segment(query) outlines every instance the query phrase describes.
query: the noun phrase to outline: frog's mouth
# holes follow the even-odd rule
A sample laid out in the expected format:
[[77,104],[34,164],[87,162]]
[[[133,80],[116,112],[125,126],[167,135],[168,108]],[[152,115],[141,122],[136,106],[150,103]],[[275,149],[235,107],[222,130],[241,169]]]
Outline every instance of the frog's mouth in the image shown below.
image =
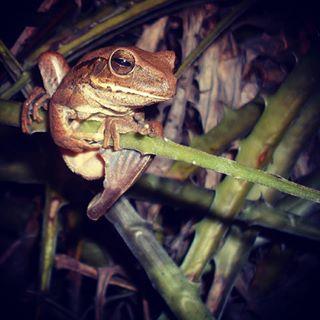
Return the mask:
[[114,93],[119,93],[136,96],[149,98],[150,100],[159,101],[165,101],[173,97],[171,96],[162,96],[156,95],[142,91],[140,91],[126,87],[121,86],[110,83],[105,83],[93,81],[91,83],[95,89],[99,89],[108,91]]

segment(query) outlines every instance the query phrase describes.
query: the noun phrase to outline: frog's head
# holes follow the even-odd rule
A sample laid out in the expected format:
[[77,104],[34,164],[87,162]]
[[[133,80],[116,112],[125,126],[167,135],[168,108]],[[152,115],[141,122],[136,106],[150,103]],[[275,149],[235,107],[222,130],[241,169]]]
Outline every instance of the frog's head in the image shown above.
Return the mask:
[[98,50],[86,56],[77,64],[76,69],[85,65],[91,68],[88,77],[88,82],[90,86],[99,92],[100,98],[102,94],[106,100],[115,105],[135,107],[139,107],[166,100],[172,98],[176,90],[176,79],[173,73],[175,59],[175,55],[173,51],[164,51],[153,53],[134,47],[111,47]]

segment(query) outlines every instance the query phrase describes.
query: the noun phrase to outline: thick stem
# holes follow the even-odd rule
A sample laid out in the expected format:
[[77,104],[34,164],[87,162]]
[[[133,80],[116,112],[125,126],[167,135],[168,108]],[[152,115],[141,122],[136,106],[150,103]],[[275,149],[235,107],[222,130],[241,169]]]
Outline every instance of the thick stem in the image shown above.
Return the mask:
[[142,265],[153,285],[161,295],[169,306],[172,311],[178,319],[200,319],[212,319],[210,314],[200,299],[198,289],[196,285],[189,282],[185,277],[180,270],[167,254],[163,248],[156,240],[150,228],[149,224],[138,215],[126,199],[122,197],[105,216],[114,226],[122,237],[132,252]]
[[[277,93],[267,99],[267,107],[249,137],[242,141],[236,160],[240,163],[249,167],[256,168],[260,168],[264,166],[269,162],[275,147],[292,121],[297,115],[299,111],[308,97],[314,89],[320,76],[320,67],[317,50],[310,52],[294,69],[279,89]],[[196,280],[200,277],[207,263],[220,245],[220,241],[225,233],[226,228],[223,224],[216,222],[208,218],[204,218],[197,226],[195,237],[191,247],[182,265],[183,269],[188,276]],[[247,194],[252,185],[249,182],[250,173],[247,176],[246,181],[239,180],[239,176],[227,173],[227,174],[237,178],[227,177],[218,186],[211,210],[228,218],[236,216],[241,209]],[[287,181],[280,177],[279,182]],[[257,183],[266,185],[260,181]],[[272,187],[270,183],[267,187]]]
[[[268,166],[267,171],[274,174],[287,176],[295,162],[301,151],[306,145],[311,135],[318,127],[320,120],[319,112],[320,102],[320,94],[318,93],[309,98],[302,111],[299,117],[290,127],[274,152],[272,163]],[[248,243],[246,233],[238,232],[237,251],[226,259],[225,251],[234,246],[234,238],[229,235],[226,239],[224,245],[215,256],[216,267],[216,271],[219,276],[215,278],[208,296],[207,305],[212,313],[219,317],[227,300],[239,272],[247,260],[258,232],[251,231],[251,243]],[[282,201],[282,206],[278,205],[273,209],[269,206],[262,204],[256,206],[252,205],[245,209],[240,216],[240,220],[246,220],[248,224],[253,226],[257,225],[297,235],[302,235],[307,238],[315,240],[319,240],[319,229],[316,227],[307,223],[304,219],[292,213],[284,212],[291,208],[285,206]],[[276,190],[255,185],[251,190],[249,195],[250,199],[258,200],[262,196],[271,204],[275,203],[279,195]],[[310,204],[305,201],[304,208],[310,209]],[[224,263],[227,263],[230,268],[225,268]]]
[[53,190],[47,185],[46,202],[44,212],[42,226],[42,236],[40,258],[40,290],[43,292],[48,292],[50,288],[51,276],[52,270],[54,263],[54,259],[56,251],[56,246],[58,231],[58,212],[63,204],[63,199]]

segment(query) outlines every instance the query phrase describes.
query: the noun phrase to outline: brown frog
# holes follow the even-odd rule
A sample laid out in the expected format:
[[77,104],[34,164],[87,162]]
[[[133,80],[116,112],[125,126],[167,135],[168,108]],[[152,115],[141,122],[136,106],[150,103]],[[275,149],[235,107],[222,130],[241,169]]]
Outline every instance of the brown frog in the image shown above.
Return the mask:
[[[113,202],[129,187],[146,167],[150,160],[150,156],[143,156],[134,151],[130,152],[106,152],[101,158],[97,151],[102,146],[98,143],[101,139],[101,131],[104,131],[104,138],[103,147],[107,148],[112,138],[114,151],[120,150],[120,142],[119,133],[135,132],[145,135],[162,135],[162,126],[157,122],[148,122],[144,120],[144,114],[141,110],[142,107],[172,98],[175,93],[176,85],[176,79],[173,74],[175,55],[172,51],[164,51],[153,53],[134,47],[121,47],[111,46],[94,51],[84,56],[71,70],[61,54],[53,52],[46,52],[39,57],[39,67],[45,89],[37,87],[23,105],[21,123],[23,132],[29,133],[29,126],[33,120],[42,121],[39,111],[41,107],[49,110],[49,121],[51,133],[54,141],[61,149],[64,159],[71,170],[82,175],[85,179],[98,179],[105,173],[105,195],[107,195],[108,185],[112,185]],[[88,119],[102,122],[98,133],[83,133],[78,130],[80,123]],[[105,161],[110,161],[109,172],[103,172]],[[128,168],[128,159],[132,155],[134,167]],[[115,170],[122,171],[118,182]],[[126,163],[126,168],[121,167],[121,163]]]
[[[143,115],[140,111],[141,107],[172,98],[175,93],[176,79],[172,72],[174,66],[175,56],[172,51],[165,51],[154,53],[149,52],[133,47],[106,47],[92,52],[84,56],[71,70],[64,59],[59,53],[47,52],[41,55],[39,59],[39,67],[44,82],[45,92],[38,88],[24,104],[22,116],[22,130],[27,133],[30,122],[30,107],[34,108],[32,113],[34,120],[40,120],[38,110],[47,98],[51,97],[49,112],[50,127],[52,136],[56,144],[63,148],[76,152],[100,148],[96,143],[95,135],[77,132],[77,124],[85,119],[99,120],[106,119],[104,148],[108,146],[110,138],[114,139],[114,150],[120,149],[119,140],[119,134],[132,131],[144,134],[153,134],[157,127],[144,122]],[[33,104],[34,98],[38,98],[37,102]]]

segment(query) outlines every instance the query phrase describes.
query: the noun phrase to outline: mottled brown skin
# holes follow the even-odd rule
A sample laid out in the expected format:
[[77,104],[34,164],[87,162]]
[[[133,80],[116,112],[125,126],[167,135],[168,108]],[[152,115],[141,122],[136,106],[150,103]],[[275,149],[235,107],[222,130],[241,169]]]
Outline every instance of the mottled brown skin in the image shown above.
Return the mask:
[[[158,102],[168,100],[175,94],[176,80],[172,72],[174,66],[175,56],[173,52],[167,51],[152,53],[133,47],[108,47],[91,52],[86,55],[70,70],[62,56],[57,53],[50,52],[43,54],[40,58],[39,65],[46,91],[52,97],[50,103],[49,114],[51,133],[56,144],[63,148],[76,152],[100,148],[93,135],[80,133],[76,130],[80,122],[85,119],[102,120],[107,119],[105,130],[106,136],[105,147],[109,144],[108,140],[113,139],[115,151],[119,149],[119,133],[136,132],[143,134],[152,134],[158,131],[157,124],[137,121],[135,115],[143,107]],[[133,58],[134,66],[128,74],[118,74],[112,67],[109,58],[116,53],[123,56]],[[22,121],[23,131],[28,131],[27,127],[30,122],[30,101],[25,106]],[[51,60],[60,67],[53,66]],[[61,73],[55,70],[61,68]]]

